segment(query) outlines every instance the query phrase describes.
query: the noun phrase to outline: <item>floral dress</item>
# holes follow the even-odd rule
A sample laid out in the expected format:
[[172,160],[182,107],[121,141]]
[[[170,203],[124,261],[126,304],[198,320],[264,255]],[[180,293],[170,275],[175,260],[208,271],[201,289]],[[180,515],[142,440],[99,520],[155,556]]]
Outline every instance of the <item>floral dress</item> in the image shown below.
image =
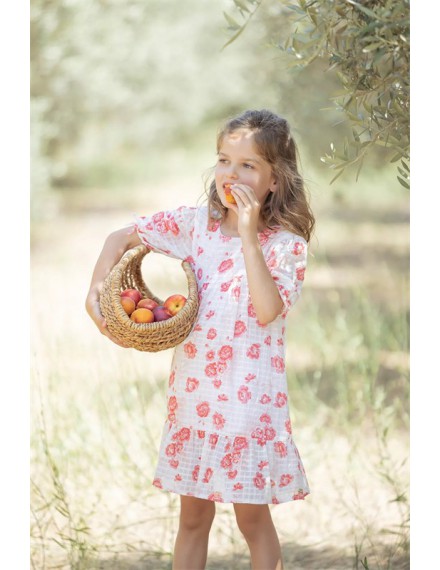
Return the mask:
[[307,243],[303,238],[280,228],[260,232],[258,236],[267,265],[278,287],[284,306],[281,314],[271,323],[263,326],[258,320],[250,298],[240,237],[229,237],[222,234],[219,220],[208,228],[208,208],[204,207],[184,207],[146,217],[136,217],[136,228],[141,241],[154,251],[189,262],[197,278],[200,305],[196,321],[188,337],[175,348],[169,380],[167,407],[168,413],[163,432],[154,484],[158,488],[184,495],[222,502],[263,504],[284,502],[303,498],[310,492],[301,459],[293,440],[289,414],[285,360],[285,319],[288,311],[300,295],[306,265]]

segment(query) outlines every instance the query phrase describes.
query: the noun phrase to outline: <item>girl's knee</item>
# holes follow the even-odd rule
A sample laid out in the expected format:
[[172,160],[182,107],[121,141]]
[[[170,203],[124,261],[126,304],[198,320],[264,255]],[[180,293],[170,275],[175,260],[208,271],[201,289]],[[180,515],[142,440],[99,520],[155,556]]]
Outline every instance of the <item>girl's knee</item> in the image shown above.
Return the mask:
[[209,530],[214,519],[215,513],[215,503],[207,500],[184,496],[181,496],[180,528],[188,531]]
[[267,525],[273,525],[269,509],[267,505],[254,505],[236,504],[234,506],[237,524],[239,529],[245,537],[251,539],[257,537],[260,532],[267,528]]

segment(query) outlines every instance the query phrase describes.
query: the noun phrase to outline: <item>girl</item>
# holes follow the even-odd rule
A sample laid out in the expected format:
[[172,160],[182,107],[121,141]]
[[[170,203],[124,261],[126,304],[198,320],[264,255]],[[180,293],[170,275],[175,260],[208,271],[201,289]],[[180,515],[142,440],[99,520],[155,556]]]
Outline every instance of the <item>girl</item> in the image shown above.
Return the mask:
[[303,498],[310,492],[300,456],[292,438],[288,404],[284,343],[286,314],[299,297],[304,277],[307,249],[314,227],[314,218],[307,201],[302,180],[297,167],[297,150],[286,120],[267,110],[252,110],[228,121],[217,137],[218,160],[208,194],[208,205],[201,207],[181,207],[176,210],[138,218],[136,224],[110,234],[97,261],[86,303],[87,311],[102,333],[114,341],[99,310],[99,295],[105,277],[128,249],[142,243],[157,252],[189,261],[197,277],[200,305],[196,322],[189,336],[175,349],[169,381],[168,414],[164,428],[154,486],[180,495],[181,511],[173,562],[173,570],[205,569],[210,528],[214,518],[216,502],[233,502],[238,526],[249,546],[253,570],[280,570],[282,566],[281,550],[268,505]]

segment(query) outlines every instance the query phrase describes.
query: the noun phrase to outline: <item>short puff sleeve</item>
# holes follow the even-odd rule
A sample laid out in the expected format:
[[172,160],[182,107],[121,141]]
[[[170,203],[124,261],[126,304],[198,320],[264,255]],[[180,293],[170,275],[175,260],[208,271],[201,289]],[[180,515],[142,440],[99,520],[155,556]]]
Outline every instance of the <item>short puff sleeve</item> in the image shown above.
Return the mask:
[[289,310],[297,301],[301,293],[307,261],[307,243],[305,239],[292,233],[290,236],[282,236],[270,249],[267,264],[273,278],[277,286],[284,305],[281,315],[285,319]]
[[191,255],[196,208],[183,206],[175,210],[159,212],[149,217],[142,216],[140,217],[135,216],[135,229],[143,244],[155,252],[164,254],[168,256],[183,260]]

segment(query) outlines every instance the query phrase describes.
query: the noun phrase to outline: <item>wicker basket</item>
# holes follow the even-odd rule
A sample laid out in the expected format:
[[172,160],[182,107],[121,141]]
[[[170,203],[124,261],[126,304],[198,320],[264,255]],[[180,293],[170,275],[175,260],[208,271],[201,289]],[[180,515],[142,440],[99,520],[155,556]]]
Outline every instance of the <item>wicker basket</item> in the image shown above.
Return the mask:
[[183,308],[173,317],[164,321],[138,324],[131,320],[122,307],[120,299],[121,291],[128,288],[138,289],[144,297],[151,298],[161,306],[164,302],[152,293],[146,285],[142,277],[141,264],[144,256],[151,251],[142,244],[126,252],[107,277],[104,283],[100,298],[101,311],[106,320],[109,331],[119,340],[127,345],[140,351],[155,352],[174,347],[180,343],[187,337],[193,326],[198,312],[198,295],[196,279],[189,263],[185,261],[182,262],[182,267],[186,274],[188,285],[188,293],[187,300]]

